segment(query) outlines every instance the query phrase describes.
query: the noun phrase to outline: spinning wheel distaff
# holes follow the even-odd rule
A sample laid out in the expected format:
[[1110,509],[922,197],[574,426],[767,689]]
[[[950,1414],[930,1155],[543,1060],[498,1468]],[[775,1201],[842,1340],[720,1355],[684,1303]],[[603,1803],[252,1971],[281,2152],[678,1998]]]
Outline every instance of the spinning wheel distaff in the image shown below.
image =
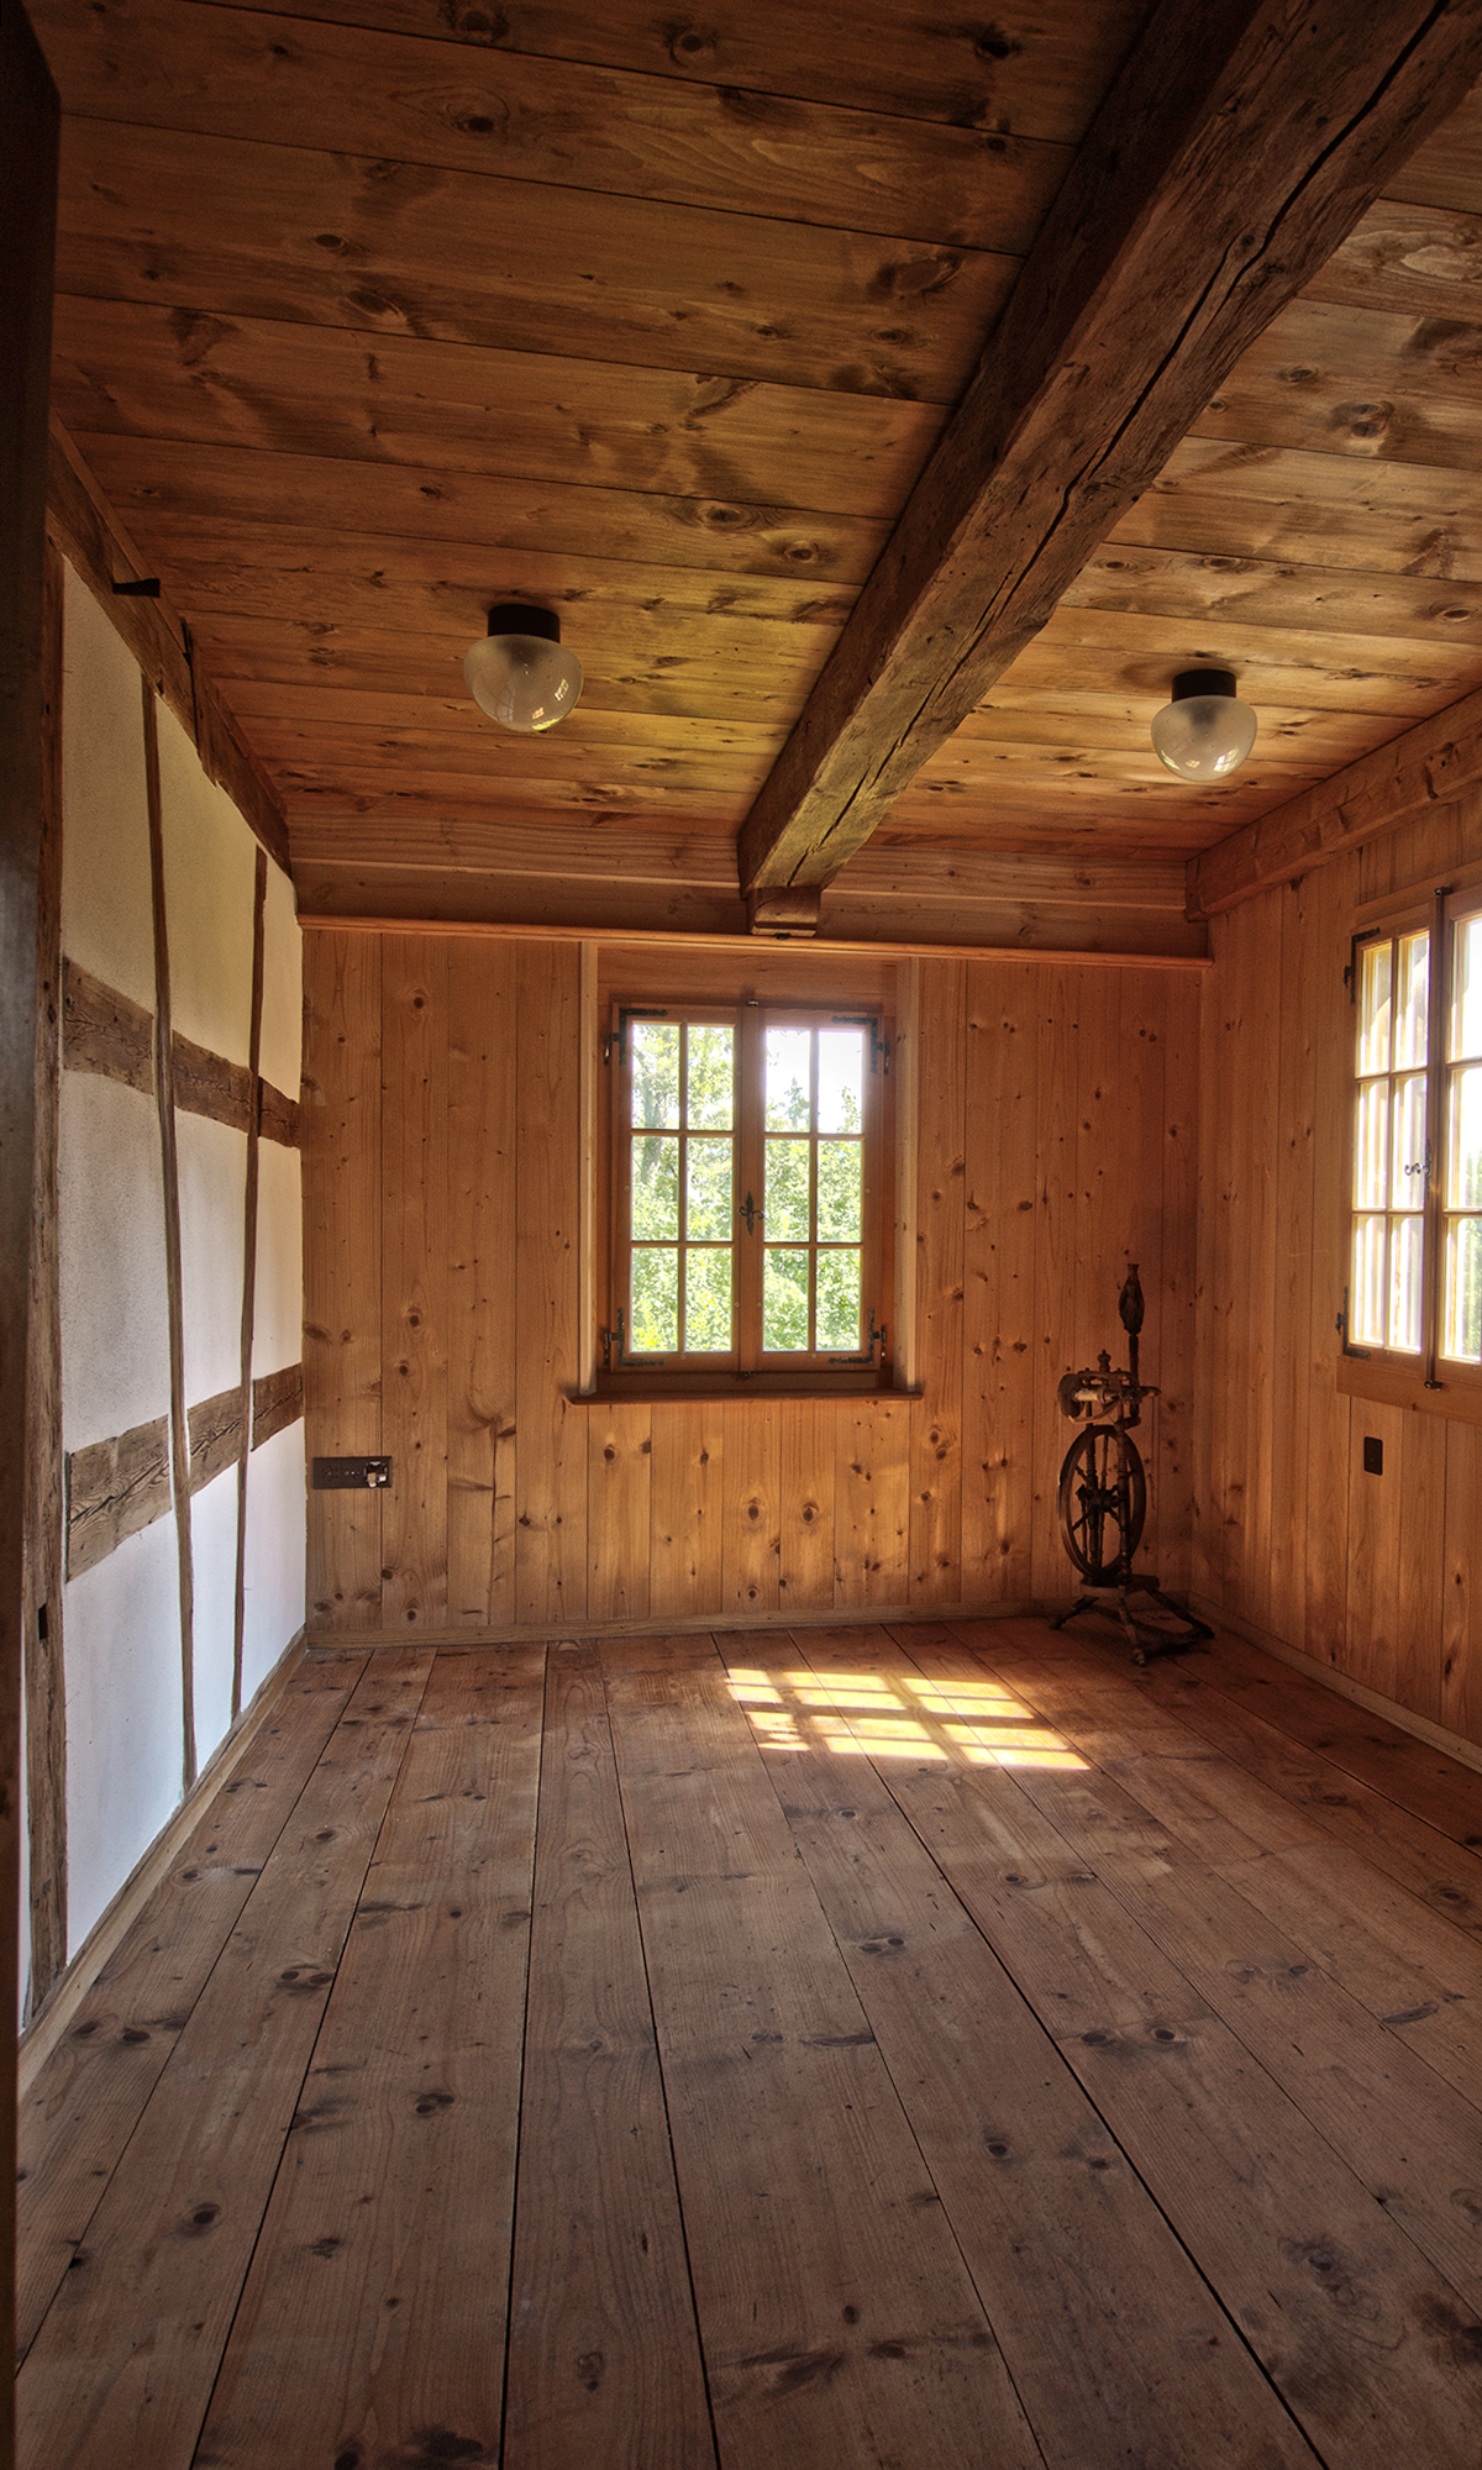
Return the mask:
[[[1128,1368],[1114,1369],[1104,1349],[1095,1367],[1064,1375],[1057,1390],[1062,1413],[1085,1424],[1070,1445],[1061,1468],[1056,1498],[1063,1542],[1086,1590],[1050,1627],[1058,1628],[1084,1611],[1100,1610],[1118,1619],[1130,1642],[1134,1663],[1212,1635],[1208,1627],[1165,1594],[1154,1577],[1134,1573],[1133,1564],[1147,1515],[1147,1482],[1141,1454],[1131,1434],[1141,1420],[1142,1400],[1159,1393],[1139,1378],[1139,1342],[1145,1311],[1137,1264],[1132,1263],[1121,1291],[1118,1310],[1128,1337]],[[1130,1598],[1143,1596],[1173,1614],[1181,1626],[1177,1629],[1136,1617]]]

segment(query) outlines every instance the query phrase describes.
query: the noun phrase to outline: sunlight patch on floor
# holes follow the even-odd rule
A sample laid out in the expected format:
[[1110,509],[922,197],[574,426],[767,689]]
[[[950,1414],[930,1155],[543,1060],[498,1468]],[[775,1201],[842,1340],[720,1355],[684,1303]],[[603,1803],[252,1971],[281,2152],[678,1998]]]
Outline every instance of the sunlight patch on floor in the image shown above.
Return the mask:
[[745,1709],[760,1741],[771,1751],[823,1749],[835,1755],[910,1760],[918,1763],[1079,1770],[1088,1763],[1000,1682],[966,1677],[940,1681],[918,1676],[735,1667],[728,1676],[731,1693]]

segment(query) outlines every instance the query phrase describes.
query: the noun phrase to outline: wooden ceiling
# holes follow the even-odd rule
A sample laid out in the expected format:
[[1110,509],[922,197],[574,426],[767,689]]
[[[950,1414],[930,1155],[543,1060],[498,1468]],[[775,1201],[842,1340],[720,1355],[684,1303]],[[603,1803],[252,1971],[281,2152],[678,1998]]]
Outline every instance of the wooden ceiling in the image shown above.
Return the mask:
[[[214,689],[283,801],[303,906],[349,912],[735,928],[737,837],[963,389],[1145,13],[1133,0],[1017,0],[990,22],[910,5],[723,0],[690,18],[627,0],[307,0],[277,11],[199,0],[31,0],[66,109],[56,331],[56,408],[105,498],[189,625]],[[1482,684],[1482,110],[1468,100],[1420,147],[1328,263],[1265,329],[1036,634],[902,792],[824,896],[829,931],[1184,950],[1183,861]],[[460,663],[492,600],[529,597],[556,607],[587,672],[581,707],[548,739],[502,736],[466,697]],[[1147,732],[1176,668],[1231,665],[1262,723],[1255,756],[1231,784],[1196,793],[1160,771]]]

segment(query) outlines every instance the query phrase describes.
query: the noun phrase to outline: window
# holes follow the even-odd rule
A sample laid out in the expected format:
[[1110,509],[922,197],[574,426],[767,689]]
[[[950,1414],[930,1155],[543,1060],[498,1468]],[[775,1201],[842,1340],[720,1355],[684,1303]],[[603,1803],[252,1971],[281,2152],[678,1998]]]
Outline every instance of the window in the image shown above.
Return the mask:
[[1361,940],[1355,950],[1356,1032],[1351,1244],[1345,1353],[1367,1355],[1433,1392],[1476,1387],[1482,1364],[1482,892],[1437,897],[1426,923],[1412,917]]
[[605,1044],[610,1083],[608,1291],[600,1336],[604,1388],[638,1389],[748,1381],[776,1387],[879,1386],[888,1376],[890,1026],[882,1011],[811,1010],[749,1001],[735,1006],[614,1007]]

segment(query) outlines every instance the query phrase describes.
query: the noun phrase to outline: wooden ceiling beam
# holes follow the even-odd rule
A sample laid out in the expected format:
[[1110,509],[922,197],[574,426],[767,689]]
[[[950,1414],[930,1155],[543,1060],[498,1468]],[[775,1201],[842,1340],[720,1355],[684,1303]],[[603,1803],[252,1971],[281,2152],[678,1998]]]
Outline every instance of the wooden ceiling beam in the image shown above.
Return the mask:
[[890,804],[1050,616],[1096,547],[1156,474],[1240,355],[1343,240],[1385,181],[1482,71],[1482,11],[1462,0],[1316,0],[1227,0],[1192,10],[1185,0],[1160,0],[1077,155],[967,391],[928,464],[740,835],[740,879],[746,892],[825,883],[870,836]]

